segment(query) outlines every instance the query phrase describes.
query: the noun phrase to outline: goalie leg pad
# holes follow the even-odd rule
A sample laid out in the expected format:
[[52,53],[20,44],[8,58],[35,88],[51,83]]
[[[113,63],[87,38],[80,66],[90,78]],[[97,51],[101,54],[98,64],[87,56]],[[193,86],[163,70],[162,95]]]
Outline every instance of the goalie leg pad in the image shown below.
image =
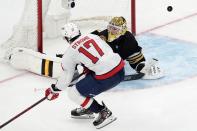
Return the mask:
[[54,57],[48,56],[48,55],[33,51],[33,50],[25,48],[14,48],[10,54],[9,61],[10,65],[17,69],[26,70],[32,72],[36,74],[45,76],[54,78],[58,78],[61,74],[62,70],[61,65],[61,58]]

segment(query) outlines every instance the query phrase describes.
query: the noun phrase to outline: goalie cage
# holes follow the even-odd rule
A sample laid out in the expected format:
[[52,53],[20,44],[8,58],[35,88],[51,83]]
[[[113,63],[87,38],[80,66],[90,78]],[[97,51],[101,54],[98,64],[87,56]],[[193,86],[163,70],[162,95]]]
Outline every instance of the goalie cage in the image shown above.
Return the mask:
[[[86,29],[87,33],[92,31],[96,29],[102,29],[106,28],[108,21],[114,16],[122,16],[126,18],[129,30],[131,30],[134,34],[136,33],[135,22],[135,0],[76,0],[25,0],[25,6],[21,17],[18,23],[14,27],[13,32],[10,38],[5,42],[1,44],[1,49],[8,51],[16,47],[21,47],[30,48],[39,52],[43,52],[43,38],[55,38],[61,35],[60,28],[67,22],[75,22],[79,27],[83,34],[83,29]],[[70,3],[75,1],[76,5],[74,8],[70,8]]]

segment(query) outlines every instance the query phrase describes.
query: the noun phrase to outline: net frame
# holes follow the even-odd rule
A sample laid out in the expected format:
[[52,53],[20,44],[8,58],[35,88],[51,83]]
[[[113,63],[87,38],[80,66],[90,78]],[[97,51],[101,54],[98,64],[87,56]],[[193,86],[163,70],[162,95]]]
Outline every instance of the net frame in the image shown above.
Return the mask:
[[[43,22],[42,20],[43,16],[42,18],[43,13],[42,12],[42,0],[37,0],[38,6],[38,45],[37,43],[38,50],[39,52],[43,52],[43,33],[42,35],[43,29],[42,31],[43,27]],[[134,0],[130,0],[130,12],[127,13],[130,13],[131,23],[131,27],[129,27],[131,32],[135,35],[136,35],[136,1]],[[98,17],[93,17],[78,19],[71,20],[71,22],[75,22],[92,21],[101,21],[99,20],[104,21],[108,21],[113,17],[111,16],[96,16]]]
[[[34,40],[38,43],[36,45],[37,51],[42,53],[43,51],[43,26],[44,18],[43,18],[46,12],[46,10],[43,11],[43,6],[46,6],[43,3],[44,0],[36,0],[37,4],[37,10],[36,8],[37,13],[35,13],[37,19],[35,27],[37,28],[36,30],[36,34],[37,40]],[[127,0],[130,1],[130,7],[131,7],[129,12],[125,12],[130,14],[130,20],[128,20],[132,23],[128,24],[132,26],[128,27],[131,32],[135,35],[136,33],[136,9],[135,0]],[[94,20],[95,21],[100,21],[94,23],[105,22],[109,22],[110,20],[113,16],[94,16],[96,17],[82,18],[69,20],[72,22],[75,22],[83,24],[85,20],[86,22],[91,21],[92,24]],[[23,13],[24,16],[25,14],[27,18],[27,14]],[[23,16],[22,17],[23,19],[27,19]],[[24,7],[27,8],[29,7]],[[49,1],[51,0],[47,0]],[[31,6],[30,8],[32,8]],[[14,35],[13,37],[15,37]],[[32,37],[34,37],[33,35]]]

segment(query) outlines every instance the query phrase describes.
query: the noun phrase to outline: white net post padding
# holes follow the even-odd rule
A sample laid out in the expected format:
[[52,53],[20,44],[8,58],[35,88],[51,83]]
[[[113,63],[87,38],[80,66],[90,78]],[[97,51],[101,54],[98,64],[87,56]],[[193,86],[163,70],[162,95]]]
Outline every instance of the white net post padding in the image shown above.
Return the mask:
[[61,34],[60,30],[63,25],[67,22],[68,22],[68,21],[70,17],[70,8],[68,6],[68,0],[51,0],[51,2],[49,8],[49,9],[46,16],[44,20],[44,38],[56,38],[61,35]]

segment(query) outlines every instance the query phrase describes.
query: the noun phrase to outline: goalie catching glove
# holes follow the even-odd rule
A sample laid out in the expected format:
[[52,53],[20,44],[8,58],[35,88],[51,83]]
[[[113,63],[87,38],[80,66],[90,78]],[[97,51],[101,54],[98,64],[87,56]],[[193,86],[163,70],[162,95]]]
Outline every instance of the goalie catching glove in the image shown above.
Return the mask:
[[141,78],[144,79],[158,79],[164,77],[164,71],[160,68],[158,64],[158,60],[153,58],[154,59],[152,59],[148,61],[139,63],[136,68],[141,67],[139,66],[144,67],[138,72],[146,74]]
[[57,86],[54,84],[52,84],[50,88],[46,89],[45,94],[45,98],[46,96],[49,101],[50,99],[50,101],[55,99],[58,98],[59,94],[60,91],[62,91],[55,87]]

